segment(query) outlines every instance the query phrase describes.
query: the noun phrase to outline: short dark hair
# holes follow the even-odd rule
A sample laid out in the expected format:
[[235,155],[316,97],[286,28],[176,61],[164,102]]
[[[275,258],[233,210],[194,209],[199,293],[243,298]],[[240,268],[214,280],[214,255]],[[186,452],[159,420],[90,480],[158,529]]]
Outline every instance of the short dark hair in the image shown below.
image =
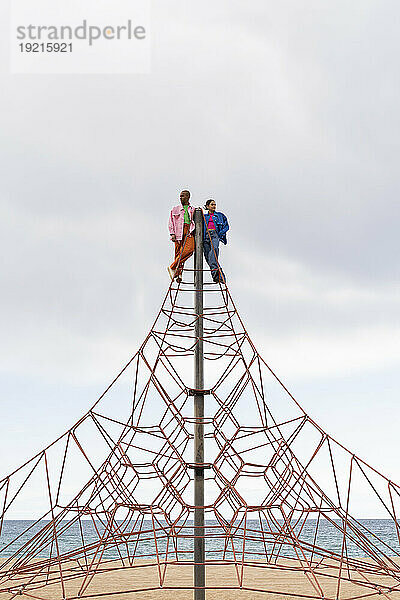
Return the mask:
[[183,193],[187,193],[189,196],[190,198],[191,195],[189,190],[183,190],[182,189],[181,194]]
[[208,199],[210,200],[207,200],[205,204],[205,208],[208,209],[210,204],[210,203],[214,201],[213,199]]

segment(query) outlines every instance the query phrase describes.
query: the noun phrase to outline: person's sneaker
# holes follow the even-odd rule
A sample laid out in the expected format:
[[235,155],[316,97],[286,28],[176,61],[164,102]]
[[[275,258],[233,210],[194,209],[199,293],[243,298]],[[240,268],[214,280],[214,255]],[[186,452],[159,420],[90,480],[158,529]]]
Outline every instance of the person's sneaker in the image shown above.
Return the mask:
[[171,267],[167,267],[168,272],[172,281],[173,281],[175,276],[175,272]]

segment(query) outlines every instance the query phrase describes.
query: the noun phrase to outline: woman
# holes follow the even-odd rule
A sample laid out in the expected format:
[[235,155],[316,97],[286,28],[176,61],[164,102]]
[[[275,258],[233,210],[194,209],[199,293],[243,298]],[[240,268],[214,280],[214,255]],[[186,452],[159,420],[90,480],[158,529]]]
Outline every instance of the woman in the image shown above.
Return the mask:
[[226,283],[226,278],[218,262],[219,250],[219,243],[227,244],[226,232],[229,230],[228,220],[224,214],[216,211],[216,202],[211,199],[206,201],[205,208],[209,212],[204,215],[205,220],[204,229],[204,255],[207,262],[210,267],[213,280],[216,283],[221,282]]

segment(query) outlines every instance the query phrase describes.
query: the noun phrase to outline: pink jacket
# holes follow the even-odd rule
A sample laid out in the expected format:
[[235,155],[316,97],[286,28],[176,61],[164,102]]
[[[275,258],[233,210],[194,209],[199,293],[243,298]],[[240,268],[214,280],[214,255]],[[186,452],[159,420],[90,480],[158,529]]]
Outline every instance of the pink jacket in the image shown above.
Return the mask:
[[[175,235],[177,240],[182,240],[183,236],[184,218],[184,208],[182,205],[174,206],[171,211],[168,225],[170,234]],[[188,210],[191,220],[189,230],[190,233],[192,233],[195,227],[193,219],[194,208],[189,204]]]

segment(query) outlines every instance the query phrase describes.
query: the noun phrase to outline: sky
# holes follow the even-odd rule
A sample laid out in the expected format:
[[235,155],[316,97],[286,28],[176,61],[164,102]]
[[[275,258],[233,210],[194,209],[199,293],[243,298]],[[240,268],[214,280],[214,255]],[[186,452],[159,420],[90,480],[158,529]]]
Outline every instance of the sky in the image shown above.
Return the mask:
[[7,29],[9,2],[0,6],[0,116],[1,362],[0,478],[65,430],[90,406],[144,339],[169,283],[166,269],[173,253],[167,230],[168,213],[183,189],[190,189],[194,206],[212,197],[231,222],[228,245],[222,248],[221,259],[231,291],[256,347],[306,410],[326,430],[395,481],[400,481],[398,421],[400,379],[399,198],[400,44],[398,30],[400,5],[390,0],[316,1],[222,1],[152,0],[152,69],[148,75],[11,75],[8,71]]

